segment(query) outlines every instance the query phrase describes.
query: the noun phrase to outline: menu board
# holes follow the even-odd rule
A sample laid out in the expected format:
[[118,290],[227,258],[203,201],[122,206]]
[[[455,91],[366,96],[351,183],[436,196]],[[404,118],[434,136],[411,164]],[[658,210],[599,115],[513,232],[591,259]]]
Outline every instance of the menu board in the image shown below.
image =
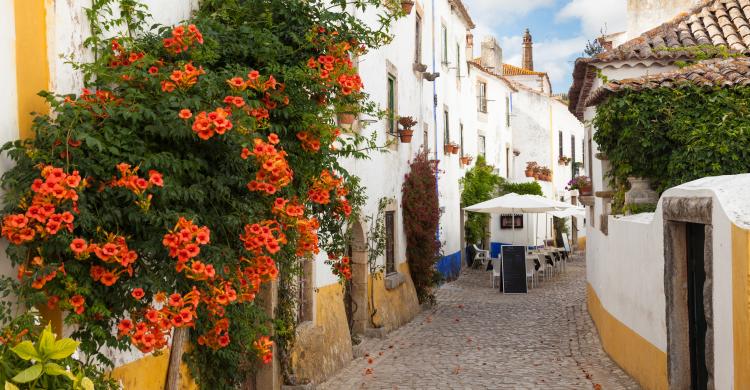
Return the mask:
[[527,293],[526,262],[526,246],[509,246],[502,246],[502,268],[503,292],[507,294],[514,294]]

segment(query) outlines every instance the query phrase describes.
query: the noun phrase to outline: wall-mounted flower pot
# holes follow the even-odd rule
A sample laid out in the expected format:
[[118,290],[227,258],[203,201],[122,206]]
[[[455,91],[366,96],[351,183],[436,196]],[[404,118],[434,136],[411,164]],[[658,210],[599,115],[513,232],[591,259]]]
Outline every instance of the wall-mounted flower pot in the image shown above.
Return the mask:
[[580,188],[580,195],[583,196],[592,196],[593,194],[593,186],[590,182],[589,184],[585,186]]
[[596,159],[603,160],[608,160],[608,156],[604,153],[602,152],[598,152],[594,155]]
[[405,143],[410,143],[412,139],[413,135],[413,130],[411,129],[403,129],[399,131],[400,142]]
[[533,170],[526,170],[525,172],[525,176],[528,177],[533,177],[534,175],[534,174]]
[[356,115],[353,113],[338,113],[337,115],[338,123],[341,125],[352,125],[356,119]]
[[410,14],[414,5],[415,4],[413,0],[402,0],[401,3],[402,9],[405,14]]
[[444,144],[444,153],[447,154],[451,154],[453,149],[453,148],[451,144]]
[[471,157],[465,156],[460,158],[462,164],[465,165],[469,165],[471,163],[472,159]]
[[457,145],[452,145],[452,154],[458,154],[458,153],[460,149],[461,148]]

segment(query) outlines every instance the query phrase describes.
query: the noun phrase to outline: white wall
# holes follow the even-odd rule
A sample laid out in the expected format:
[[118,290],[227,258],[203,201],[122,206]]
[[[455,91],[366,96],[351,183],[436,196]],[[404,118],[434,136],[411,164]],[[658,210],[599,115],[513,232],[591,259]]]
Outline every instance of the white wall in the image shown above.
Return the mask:
[[628,12],[627,17],[628,21],[627,34],[628,39],[632,39],[649,30],[659,25],[676,17],[682,12],[688,11],[694,6],[702,2],[701,0],[628,0]]
[[[13,0],[0,0],[0,71],[0,105],[0,144],[17,139],[19,135],[17,90],[16,83],[15,42],[15,30],[14,5]],[[14,275],[15,273],[12,269],[5,253],[7,243],[4,239],[0,249],[0,275]],[[11,161],[3,156],[0,160],[0,173],[8,170],[11,166]]]
[[[605,235],[596,229],[591,229],[587,243],[587,278],[606,310],[621,322],[663,351],[667,351],[666,318],[666,302],[664,288],[663,222],[661,201],[655,213],[647,213],[626,217],[609,217],[609,235]],[[750,184],[750,174],[703,178],[666,191],[662,197],[707,197],[712,198],[713,256],[713,278],[714,374],[716,389],[731,389],[733,385],[734,359],[733,353],[732,270],[732,243],[731,234],[733,224],[746,229],[750,227],[750,196],[746,190]]]

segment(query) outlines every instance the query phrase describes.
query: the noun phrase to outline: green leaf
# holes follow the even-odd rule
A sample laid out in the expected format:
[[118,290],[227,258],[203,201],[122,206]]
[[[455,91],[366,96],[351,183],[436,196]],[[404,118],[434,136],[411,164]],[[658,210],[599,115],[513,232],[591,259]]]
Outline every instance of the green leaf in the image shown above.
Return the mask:
[[68,357],[74,353],[79,344],[80,343],[69,338],[65,338],[55,342],[47,357],[50,359],[55,360],[63,359]]
[[46,358],[51,351],[55,343],[55,336],[51,328],[51,324],[48,324],[44,329],[41,334],[39,339],[39,343],[38,352],[42,359]]
[[92,380],[87,377],[84,377],[81,381],[80,386],[82,389],[87,390],[94,390],[94,384]]
[[26,383],[34,380],[38,378],[42,374],[43,368],[42,363],[38,363],[22,371],[14,377],[13,376],[12,381],[19,383]]
[[69,373],[66,369],[59,365],[55,363],[48,363],[44,364],[44,373],[48,375],[57,376],[67,374],[70,374],[66,377],[70,377],[71,373]]
[[37,360],[41,360],[41,359],[32,342],[27,340],[20,343],[11,349],[14,353],[22,359],[27,361],[32,359]]

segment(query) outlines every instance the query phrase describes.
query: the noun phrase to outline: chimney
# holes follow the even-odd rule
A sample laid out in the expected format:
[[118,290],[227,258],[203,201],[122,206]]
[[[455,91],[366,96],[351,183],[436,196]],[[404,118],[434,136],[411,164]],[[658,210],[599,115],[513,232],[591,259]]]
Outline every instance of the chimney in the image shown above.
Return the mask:
[[497,41],[494,37],[485,37],[481,44],[481,65],[498,74],[502,74],[502,50]]
[[523,51],[522,68],[533,71],[534,70],[533,61],[533,43],[531,35],[528,28],[527,28],[523,37]]

